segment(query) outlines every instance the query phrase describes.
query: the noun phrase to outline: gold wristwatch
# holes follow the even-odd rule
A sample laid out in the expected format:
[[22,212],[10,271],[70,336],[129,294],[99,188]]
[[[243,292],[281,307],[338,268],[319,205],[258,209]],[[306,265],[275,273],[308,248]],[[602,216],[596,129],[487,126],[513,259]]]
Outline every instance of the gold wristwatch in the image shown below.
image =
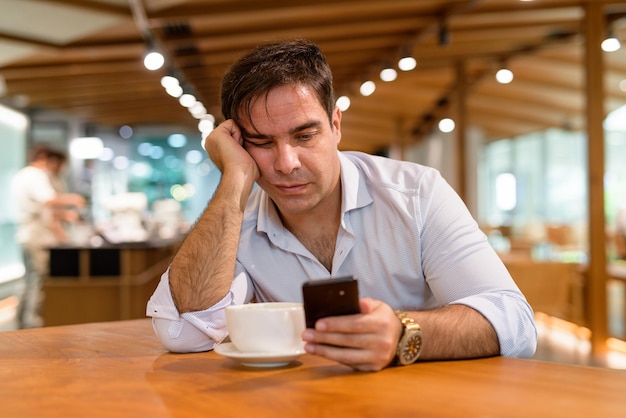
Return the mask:
[[420,326],[404,312],[396,311],[396,314],[400,320],[403,326],[403,332],[398,343],[395,357],[394,364],[399,365],[408,365],[413,363],[418,359],[422,349],[423,341],[423,336]]

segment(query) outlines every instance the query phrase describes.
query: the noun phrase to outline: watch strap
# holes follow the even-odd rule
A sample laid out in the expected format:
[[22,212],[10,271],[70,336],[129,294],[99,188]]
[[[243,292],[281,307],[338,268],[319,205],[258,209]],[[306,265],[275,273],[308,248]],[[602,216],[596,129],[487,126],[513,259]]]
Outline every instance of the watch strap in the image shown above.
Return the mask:
[[[422,349],[422,338],[421,327],[405,312],[396,310],[395,312],[403,327],[396,350],[396,354],[392,363],[395,365],[407,365],[416,361]],[[408,341],[404,341],[408,338]]]

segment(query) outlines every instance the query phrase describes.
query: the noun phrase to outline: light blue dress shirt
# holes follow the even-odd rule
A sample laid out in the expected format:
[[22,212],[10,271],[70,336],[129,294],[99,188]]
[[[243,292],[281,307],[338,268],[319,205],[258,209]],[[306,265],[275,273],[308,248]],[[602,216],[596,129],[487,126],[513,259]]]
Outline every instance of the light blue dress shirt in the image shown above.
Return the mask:
[[231,304],[246,303],[254,297],[257,301],[302,301],[301,286],[305,281],[347,275],[357,275],[360,296],[381,300],[393,308],[408,311],[431,309],[450,304],[462,304],[472,307],[489,320],[498,335],[502,356],[532,357],[536,348],[537,337],[533,311],[462,201],[437,170],[414,163],[389,159],[356,152],[340,152],[342,191],[342,219],[337,239],[331,274],[282,224],[274,206],[265,192],[258,187],[250,196],[244,216],[239,245],[235,275],[230,292],[221,302],[204,311],[178,314],[170,292],[167,271],[163,276],[147,307],[147,315],[153,317],[155,332],[170,351],[183,352],[208,350],[226,337],[224,308]]

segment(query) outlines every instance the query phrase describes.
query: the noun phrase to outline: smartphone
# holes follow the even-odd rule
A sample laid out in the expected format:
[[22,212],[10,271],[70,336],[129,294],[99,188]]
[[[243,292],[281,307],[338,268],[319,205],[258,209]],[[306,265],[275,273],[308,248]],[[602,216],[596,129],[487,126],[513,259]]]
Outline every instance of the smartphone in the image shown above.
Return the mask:
[[303,283],[302,289],[306,328],[314,328],[316,320],[324,317],[356,314],[360,312],[359,304],[358,285],[357,278],[353,276],[345,276],[335,278],[320,280],[313,280]]

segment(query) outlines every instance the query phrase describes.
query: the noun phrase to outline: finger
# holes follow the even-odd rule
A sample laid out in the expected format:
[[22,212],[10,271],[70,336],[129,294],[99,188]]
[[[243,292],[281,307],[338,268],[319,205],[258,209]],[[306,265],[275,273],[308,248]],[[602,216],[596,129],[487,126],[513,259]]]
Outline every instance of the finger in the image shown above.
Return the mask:
[[319,344],[339,347],[356,348],[366,349],[376,343],[376,334],[352,333],[340,333],[311,331],[306,340],[307,341],[315,344]]
[[389,359],[377,351],[371,350],[352,348],[338,347],[329,345],[315,344],[306,344],[305,349],[308,353],[318,355],[333,361],[344,364],[356,370],[365,371],[375,371],[383,369],[389,363]]
[[365,314],[370,313],[375,309],[377,300],[376,302],[374,299],[368,298],[363,298],[359,300],[359,304],[361,313]]
[[342,333],[350,334],[359,333],[377,333],[381,331],[381,327],[386,326],[384,317],[375,315],[376,311],[383,306],[382,302],[368,298],[364,298],[359,301],[361,312],[360,314],[335,316],[327,317],[321,319],[316,322],[315,329],[319,331]]
[[346,315],[326,317],[318,320],[315,325],[315,330],[322,332],[328,332],[352,334],[365,332],[367,328],[363,321],[367,321],[363,314],[356,314],[352,315]]
[[229,135],[230,136],[241,145],[243,146],[243,140],[240,128],[239,127],[231,118],[223,123],[224,127]]

